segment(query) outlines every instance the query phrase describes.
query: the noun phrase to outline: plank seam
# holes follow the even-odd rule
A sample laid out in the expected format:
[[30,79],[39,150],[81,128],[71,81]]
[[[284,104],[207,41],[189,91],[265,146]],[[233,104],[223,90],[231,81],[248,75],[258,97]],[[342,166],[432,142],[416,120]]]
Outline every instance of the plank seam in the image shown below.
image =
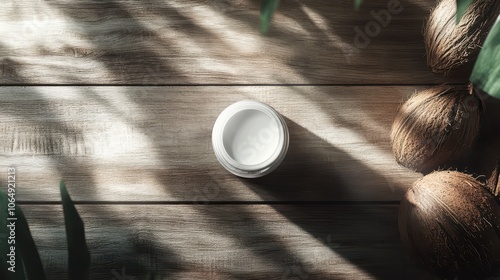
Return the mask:
[[[307,84],[238,84],[240,83],[232,84],[222,84],[218,83],[214,84],[200,84],[192,83],[190,84],[0,84],[1,87],[62,87],[78,86],[81,87],[95,87],[99,86],[114,87],[171,87],[175,86],[184,87],[232,87],[246,86],[261,87],[284,86],[295,86],[299,87],[308,86],[314,86],[319,87],[324,86],[332,87],[330,86],[357,87],[363,87],[386,86],[435,86],[442,83],[428,83],[414,84],[416,83],[408,84],[403,83],[399,84],[331,84],[313,84],[315,83]],[[451,85],[463,85],[463,83],[445,83]]]
[[[399,205],[400,202],[395,200],[390,200],[386,201],[202,201],[204,202],[196,201],[73,201],[74,204],[85,205]],[[18,201],[18,205],[59,205],[62,203],[58,201]]]

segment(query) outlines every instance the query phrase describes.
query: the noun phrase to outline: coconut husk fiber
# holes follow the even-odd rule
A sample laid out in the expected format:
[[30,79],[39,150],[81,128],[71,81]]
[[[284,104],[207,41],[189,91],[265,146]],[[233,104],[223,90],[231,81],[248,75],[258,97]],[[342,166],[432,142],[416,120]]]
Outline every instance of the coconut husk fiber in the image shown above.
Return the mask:
[[407,192],[400,205],[398,217],[400,235],[403,243],[420,261],[438,275],[447,279],[483,279],[497,272],[500,265],[500,205],[479,181],[469,175],[454,171],[438,171],[425,176],[416,182]]
[[408,99],[399,110],[392,125],[390,138],[393,153],[398,163],[403,166],[422,173],[428,173],[466,155],[478,137],[480,125],[481,103],[475,96],[470,93],[468,86],[441,85],[418,92]]
[[442,0],[431,13],[424,27],[423,33],[426,51],[427,63],[430,69],[435,73],[440,73],[452,76],[454,74],[464,79],[468,79],[476,59],[489,31],[500,13],[500,1],[496,0],[475,0],[467,10],[457,25],[456,20],[456,11],[457,9],[456,0]]
[[489,191],[496,199],[500,199],[500,161],[497,161],[497,164],[495,168],[492,172],[490,176],[487,181],[487,185],[486,186]]

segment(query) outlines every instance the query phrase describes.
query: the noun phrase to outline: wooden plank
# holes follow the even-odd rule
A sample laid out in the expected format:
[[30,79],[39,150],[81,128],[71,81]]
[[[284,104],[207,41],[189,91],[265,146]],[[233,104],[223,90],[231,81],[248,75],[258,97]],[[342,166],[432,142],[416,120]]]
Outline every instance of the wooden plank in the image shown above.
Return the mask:
[[[134,0],[102,1],[81,0],[77,2],[66,0],[34,1],[26,0],[6,0],[2,2],[0,33],[0,83],[8,84],[231,84],[431,84],[446,81],[441,77],[433,75],[426,67],[424,47],[421,31],[424,18],[428,16],[430,8],[436,3],[432,0],[365,1],[359,11],[353,10],[353,0],[331,1],[283,1],[266,36],[259,34],[259,1],[242,0],[236,1],[215,0],[141,1]],[[375,18],[381,16],[382,26]],[[356,35],[367,32],[372,35]]]
[[[400,248],[397,227],[397,206],[349,206],[237,205],[177,205],[173,206],[161,205],[77,205],[86,226],[87,239],[92,258],[91,267],[91,279],[120,279],[116,275],[140,276],[151,270],[160,273],[167,279],[431,279],[430,275],[417,268]],[[66,279],[67,258],[61,205],[22,205],[50,279]]]
[[[393,159],[389,144],[389,130],[398,107],[416,88],[412,87],[279,86],[184,87],[0,87],[0,171],[12,166],[17,168],[18,199],[25,201],[59,201],[58,182],[63,178],[76,201],[189,201],[193,202],[224,201],[353,200],[358,201],[381,200],[400,200],[404,192],[420,175],[398,166]],[[227,105],[243,99],[256,99],[274,106],[286,119],[291,135],[290,149],[284,162],[274,173],[260,179],[248,180],[238,178],[228,172],[217,162],[211,146],[211,130],[217,116]],[[8,176],[0,176],[0,184],[5,185]]]

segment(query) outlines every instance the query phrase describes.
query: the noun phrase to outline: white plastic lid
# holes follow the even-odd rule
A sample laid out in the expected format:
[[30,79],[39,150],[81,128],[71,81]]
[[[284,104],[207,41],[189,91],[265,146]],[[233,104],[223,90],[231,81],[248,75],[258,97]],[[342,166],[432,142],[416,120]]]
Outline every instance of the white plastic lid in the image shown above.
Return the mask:
[[288,149],[289,137],[288,129],[283,118],[278,112],[268,105],[260,102],[249,100],[244,100],[235,103],[226,108],[219,116],[214,125],[212,133],[212,142],[215,155],[222,166],[232,173],[238,176],[248,178],[254,178],[264,176],[272,171],[281,163],[285,156]]

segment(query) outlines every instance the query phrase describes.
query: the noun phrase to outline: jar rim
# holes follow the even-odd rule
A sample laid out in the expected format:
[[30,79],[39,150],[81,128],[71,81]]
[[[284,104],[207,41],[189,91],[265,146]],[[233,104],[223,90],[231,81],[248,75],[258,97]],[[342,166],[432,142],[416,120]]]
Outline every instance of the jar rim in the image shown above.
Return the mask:
[[[254,178],[263,176],[272,172],[275,168],[281,164],[287,152],[289,143],[289,135],[288,128],[284,119],[274,108],[264,103],[253,100],[242,100],[230,105],[222,111],[215,122],[212,132],[212,145],[216,156],[221,165],[230,172],[238,176],[248,178]],[[223,138],[227,123],[237,114],[246,110],[255,110],[264,113],[271,119],[276,122],[279,136],[277,146],[272,154],[265,160],[256,164],[244,164],[236,160],[227,152]]]

